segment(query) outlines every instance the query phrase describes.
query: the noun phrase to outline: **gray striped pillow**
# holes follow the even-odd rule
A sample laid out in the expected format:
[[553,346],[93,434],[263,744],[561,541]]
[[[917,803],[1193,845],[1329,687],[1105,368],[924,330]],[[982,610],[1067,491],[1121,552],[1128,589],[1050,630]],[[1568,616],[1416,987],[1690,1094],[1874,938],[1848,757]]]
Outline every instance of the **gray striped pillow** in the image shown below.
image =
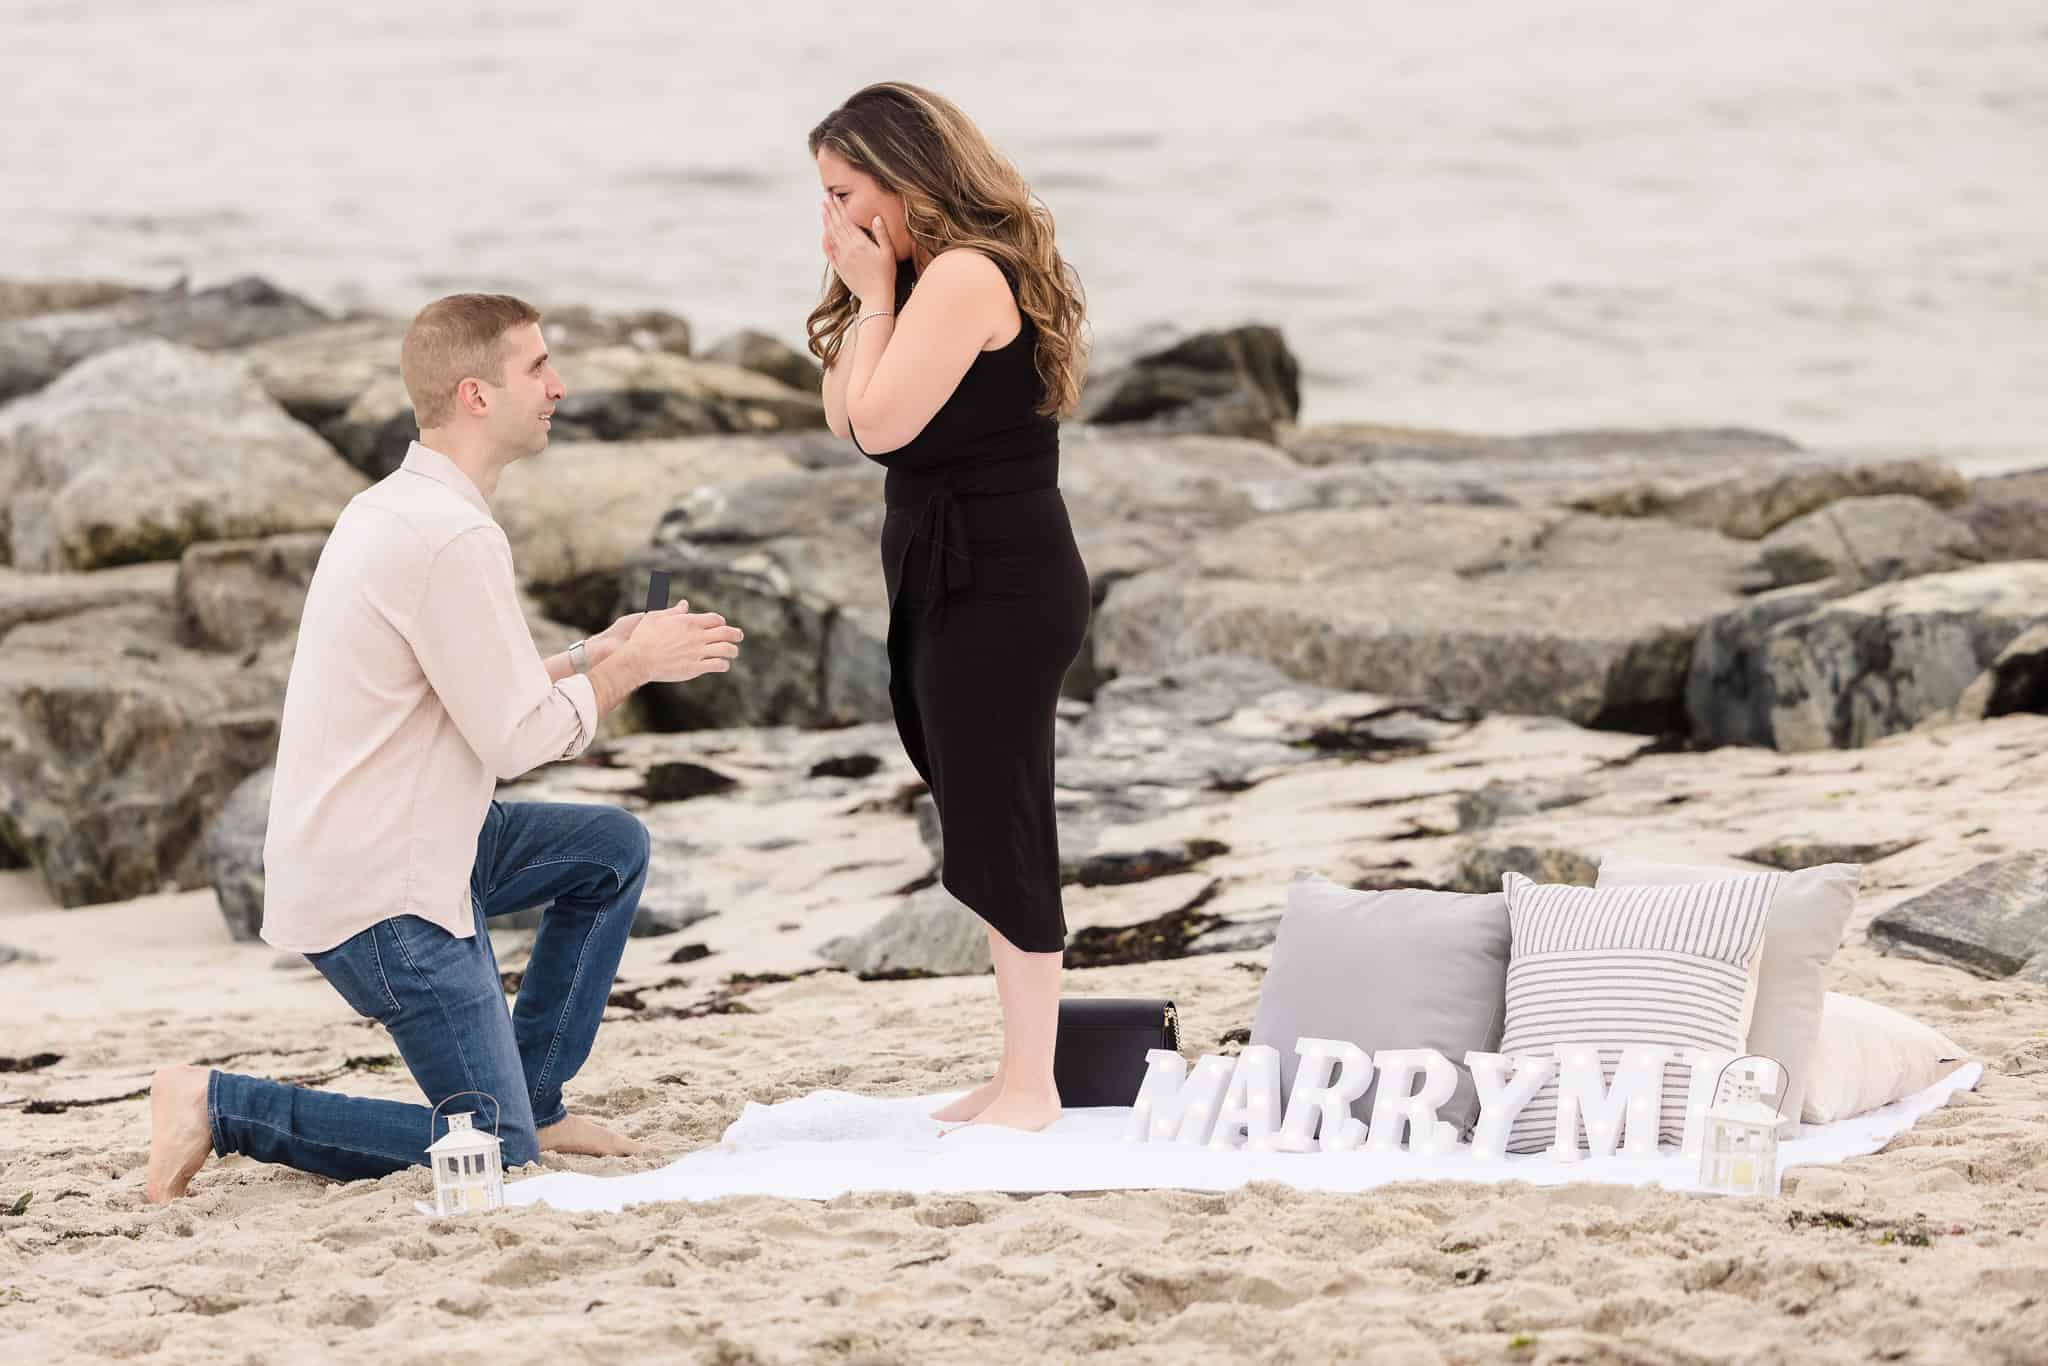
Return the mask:
[[[1708,883],[1592,888],[1537,884],[1515,872],[1504,878],[1512,934],[1502,1053],[1557,1054],[1574,1045],[1599,1045],[1605,1079],[1611,1084],[1624,1046],[1643,1045],[1742,1053],[1768,914],[1784,873],[1760,872]],[[1555,1078],[1533,1096],[1512,1127],[1506,1148],[1517,1153],[1541,1151],[1553,1141],[1557,1103]],[[1689,1079],[1684,1068],[1670,1067],[1666,1073],[1660,1116],[1660,1139],[1682,1143]]]

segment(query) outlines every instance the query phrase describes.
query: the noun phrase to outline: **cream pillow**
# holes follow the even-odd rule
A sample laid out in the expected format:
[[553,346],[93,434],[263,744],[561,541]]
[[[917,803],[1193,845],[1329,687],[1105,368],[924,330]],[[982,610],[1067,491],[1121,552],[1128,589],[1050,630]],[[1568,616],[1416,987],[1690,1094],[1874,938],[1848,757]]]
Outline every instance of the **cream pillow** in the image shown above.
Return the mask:
[[[1756,998],[1747,1029],[1745,1050],[1781,1061],[1789,1074],[1781,1108],[1789,1131],[1800,1114],[1805,1089],[1814,1071],[1813,1054],[1820,1029],[1826,967],[1839,947],[1854,909],[1862,868],[1853,864],[1829,864],[1786,874],[1772,903],[1756,978]],[[1596,886],[1653,885],[1708,882],[1752,875],[1744,869],[1653,863],[1609,855],[1602,858]]]
[[1964,1050],[1937,1031],[1894,1010],[1850,996],[1826,992],[1818,1039],[1802,1111],[1804,1123],[1829,1124],[1888,1105],[1936,1084],[1968,1058]]

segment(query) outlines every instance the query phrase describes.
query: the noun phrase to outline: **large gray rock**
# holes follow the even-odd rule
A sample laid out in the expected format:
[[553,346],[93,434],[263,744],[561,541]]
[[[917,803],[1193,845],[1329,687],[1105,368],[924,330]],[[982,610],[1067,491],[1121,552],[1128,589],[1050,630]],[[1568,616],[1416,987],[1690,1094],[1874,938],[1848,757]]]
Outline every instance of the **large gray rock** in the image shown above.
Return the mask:
[[1518,873],[1538,883],[1593,886],[1598,878],[1598,861],[1575,849],[1520,843],[1478,843],[1464,850],[1445,884],[1447,890],[1483,894],[1503,891],[1503,879],[1508,872]]
[[134,605],[166,612],[174,607],[178,567],[168,562],[127,566],[84,573],[27,573],[0,568],[0,644],[16,626],[70,616],[97,607]]
[[201,649],[244,652],[290,636],[298,627],[307,591],[327,537],[325,532],[304,532],[251,541],[223,541],[198,544],[187,549],[178,566],[175,600],[184,643]]
[[366,485],[317,435],[282,412],[238,361],[152,340],[94,357],[41,392],[0,409],[0,560],[33,570],[88,569],[177,557],[193,543],[329,528],[348,499]]
[[[649,568],[659,565],[675,571],[674,591],[698,606],[719,612],[748,632],[741,670],[727,679],[701,679],[681,688],[654,687],[648,693],[665,729],[785,723],[814,726],[888,717],[886,638],[887,604],[878,546],[884,510],[880,472],[863,464],[703,486],[674,503],[647,548],[628,563],[617,606],[638,606]],[[1291,506],[1293,473],[1283,455],[1253,442],[1204,438],[1158,438],[1069,428],[1063,438],[1063,487],[1098,602],[1111,584],[1180,556],[1190,536],[1243,523],[1276,502]],[[1069,678],[1093,678],[1092,645],[1087,643]]]
[[[388,473],[370,454],[377,438],[394,422],[401,431],[411,411],[402,386],[399,361],[406,320],[367,316],[261,342],[238,351],[262,385],[291,415],[316,428],[368,472]],[[576,353],[607,347],[623,347],[687,357],[690,350],[690,328],[684,319],[662,311],[610,313],[578,308],[548,311],[541,325],[565,382],[574,390],[583,378]],[[357,401],[375,389],[379,396],[353,424],[346,419]],[[415,428],[394,439],[399,458],[416,432]]]
[[699,488],[677,502],[660,523],[652,543],[628,562],[622,596],[644,591],[648,569],[659,566],[674,572],[673,593],[700,610],[716,611],[747,632],[741,667],[733,674],[644,689],[654,722],[662,730],[781,723],[815,726],[888,718],[887,603],[877,545],[884,511],[875,477],[865,470],[772,476]]
[[692,353],[694,332],[685,318],[659,308],[617,311],[570,305],[543,308],[542,329],[551,351],[559,355],[574,355],[608,347],[622,347],[688,358]]
[[[825,427],[821,395],[800,392],[765,376],[731,365],[617,345],[560,355],[556,362],[568,394],[556,409],[552,429],[554,442],[647,440],[721,434],[765,434]],[[358,394],[344,414],[324,424],[321,430],[356,468],[379,479],[398,467],[418,430],[403,382],[391,376]]]
[[[199,843],[237,784],[272,760],[305,589],[323,538],[315,535],[195,547],[180,565],[152,565],[80,575],[0,575],[0,843],[21,852],[66,906],[115,899],[209,881]],[[560,651],[578,632],[522,600],[530,631],[543,654]],[[601,723],[601,741],[629,733],[643,724],[631,702]],[[226,900],[233,899],[223,878],[213,878]]]
[[268,812],[275,775],[273,767],[266,767],[237,785],[205,835],[205,868],[232,938],[243,942],[259,940],[263,916],[265,880],[263,854]]
[[1821,466],[1825,461],[1778,436],[1740,429],[1586,430],[1503,437],[1350,423],[1300,427],[1283,433],[1280,440],[1292,460],[1308,469],[1319,506],[1354,506],[1451,503],[1472,506],[1554,507],[1609,491],[1621,484],[1693,485],[1739,472],[1783,471]]
[[762,332],[744,329],[727,337],[704,353],[705,359],[721,362],[762,374],[800,392],[816,393],[822,390],[823,371],[819,364],[811,357]]
[[1952,709],[1931,719],[1928,725],[1976,721],[2009,714],[2048,712],[2048,625],[2030,627],[2006,645],[1987,670],[1970,684]]
[[611,441],[719,434],[760,434],[825,427],[821,394],[804,392],[739,366],[613,346],[573,354],[574,379],[563,373],[571,391],[555,412],[557,439],[580,437]]
[[1945,508],[1962,504],[1969,490],[1961,476],[1948,466],[1930,460],[1893,460],[1867,463],[1830,463],[1788,470],[1761,469],[1727,476],[1711,469],[1691,481],[1632,483],[1573,498],[1572,507],[1606,516],[1657,518],[1749,540],[1761,539],[1782,525],[1844,499],[1891,494],[1912,496]]
[[347,320],[261,342],[237,351],[264,390],[294,417],[335,440],[332,427],[364,393],[378,385],[400,383],[400,349],[406,324],[399,320],[371,317]]
[[1483,830],[1527,816],[1584,803],[1596,795],[1593,786],[1581,780],[1506,782],[1495,779],[1480,788],[1458,794],[1455,805],[1459,831],[1466,832]]
[[[85,359],[147,339],[160,339],[207,351],[230,349],[320,326],[330,320],[319,309],[259,278],[248,277],[217,287],[192,292],[183,286],[66,312],[43,312],[0,324],[0,400],[42,387]],[[175,396],[146,390],[137,397],[148,400]]]
[[1959,510],[1959,516],[1973,528],[1987,560],[2025,560],[2048,559],[2048,468],[1978,479],[1971,482],[1968,500]]
[[1837,580],[1826,580],[1759,594],[1707,623],[1696,638],[1687,670],[1684,696],[1687,727],[1694,741],[1705,746],[1739,745],[1771,747],[1775,742],[1772,714],[1776,694],[1770,664],[1771,634],[1782,624],[1808,615],[1822,606],[1855,591],[1855,584]]
[[1584,429],[1501,437],[1437,429],[1423,429],[1362,423],[1306,424],[1283,434],[1280,442],[1294,461],[1314,467],[1429,461],[1439,464],[1490,464],[1514,461],[1533,466],[1673,458],[1717,470],[1761,456],[1787,456],[1801,449],[1787,438],[1771,433],[1738,428],[1672,429]]
[[0,323],[43,314],[87,310],[133,298],[146,292],[137,287],[110,281],[65,278],[35,280],[0,279]]
[[[1194,435],[1165,438],[1131,430],[1069,425],[1061,433],[1061,487],[1066,497],[1084,502],[1083,517],[1099,512],[1102,522],[1119,517],[1205,529],[1230,527],[1264,514],[1326,506],[1336,485],[1321,485],[1270,444],[1241,438]],[[1095,547],[1084,541],[1084,553]]]
[[[788,437],[707,437],[665,441],[555,443],[540,455],[507,468],[492,499],[492,512],[510,540],[516,573],[551,615],[591,633],[605,628],[622,613],[621,580],[626,564],[647,547],[663,511],[705,486],[802,472]],[[644,606],[645,576],[630,595],[631,611]]]
[[863,978],[981,975],[993,968],[984,922],[940,885],[921,890],[864,932],[827,942],[818,949],[819,956]]
[[1136,424],[1159,434],[1204,434],[1273,440],[1280,424],[1292,422],[1300,411],[1299,365],[1276,327],[1250,325],[1228,330],[1201,333],[1086,380],[1079,414],[1083,421],[1108,425]]
[[1986,559],[1975,531],[1964,521],[1919,498],[1901,495],[1846,498],[1787,523],[1765,537],[1759,545],[1760,560],[1776,587],[1834,578],[1862,587],[1895,580],[1965,568]]
[[14,627],[0,653],[0,838],[26,853],[59,903],[71,906],[205,884],[200,837],[236,785],[272,758],[289,655],[287,641],[244,656],[189,651],[177,641],[174,619],[159,606],[132,603]]
[[2013,977],[2048,982],[2048,853],[2030,852],[1985,863],[1875,917],[1868,931],[1873,942],[1890,953],[1957,966],[1985,978]]
[[1584,724],[1659,731],[1677,724],[1694,637],[1702,626],[1738,603],[1750,549],[1712,533],[1629,521],[1517,510],[1445,507],[1306,512],[1266,517],[1197,543],[1175,564],[1114,585],[1095,617],[1096,654],[1119,672],[1152,672],[1203,653],[1239,653],[1270,661],[1295,678],[1325,686],[1501,711],[1564,716]]
[[1742,860],[1789,872],[1793,872],[1835,863],[1864,864],[1874,863],[1916,846],[1922,841],[1913,839],[1878,842],[1847,842],[1781,839],[1745,851],[1737,856]]
[[1990,565],[1884,585],[1836,601],[1772,628],[1767,646],[1773,738],[1778,748],[1791,750],[1859,746],[1912,726],[1957,704],[1968,687],[2025,631],[2048,621],[2048,562],[2029,561]]

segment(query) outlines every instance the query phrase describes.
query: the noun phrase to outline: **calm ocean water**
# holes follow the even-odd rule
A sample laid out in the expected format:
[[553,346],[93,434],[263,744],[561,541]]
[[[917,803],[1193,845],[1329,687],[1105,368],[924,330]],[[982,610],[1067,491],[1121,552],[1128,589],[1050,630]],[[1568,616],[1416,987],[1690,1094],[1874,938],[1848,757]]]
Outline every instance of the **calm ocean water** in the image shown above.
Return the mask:
[[862,82],[893,76],[934,85],[973,113],[1051,204],[1107,349],[1174,329],[1255,319],[1281,324],[1306,365],[1308,420],[1355,418],[1501,431],[1597,423],[1746,422],[1821,443],[1906,444],[2048,462],[2048,15],[2037,0],[1673,4],[1574,0],[1542,5],[1169,1],[894,6],[791,0],[732,7],[636,0],[568,6],[250,0],[14,0],[0,57],[7,148],[0,162],[0,272],[19,275],[106,274],[153,282],[260,271],[327,304],[405,312],[446,288],[510,288],[547,302],[669,306],[690,316],[704,341],[750,325],[796,340],[818,282],[815,181],[802,142],[811,123]]

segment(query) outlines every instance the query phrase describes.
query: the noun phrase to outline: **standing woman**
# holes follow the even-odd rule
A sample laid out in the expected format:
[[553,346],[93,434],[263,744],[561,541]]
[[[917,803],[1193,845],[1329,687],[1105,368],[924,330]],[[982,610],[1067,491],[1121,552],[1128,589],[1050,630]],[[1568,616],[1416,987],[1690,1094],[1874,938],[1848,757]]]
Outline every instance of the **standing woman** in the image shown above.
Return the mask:
[[825,367],[824,400],[830,428],[887,470],[881,551],[890,607],[891,698],[900,737],[940,812],[945,887],[986,922],[1003,1016],[1003,1051],[993,1079],[935,1114],[935,1118],[1041,1130],[1061,1113],[1052,1071],[1065,932],[1053,798],[1054,715],[1061,684],[1088,627],[1091,589],[1058,488],[1058,415],[1073,409],[1081,387],[1083,303],[1078,277],[1056,252],[1052,218],[1016,171],[954,104],[911,84],[883,83],[863,88],[813,130],[808,141],[823,184],[824,251],[830,266],[824,298],[808,319],[809,346]]

